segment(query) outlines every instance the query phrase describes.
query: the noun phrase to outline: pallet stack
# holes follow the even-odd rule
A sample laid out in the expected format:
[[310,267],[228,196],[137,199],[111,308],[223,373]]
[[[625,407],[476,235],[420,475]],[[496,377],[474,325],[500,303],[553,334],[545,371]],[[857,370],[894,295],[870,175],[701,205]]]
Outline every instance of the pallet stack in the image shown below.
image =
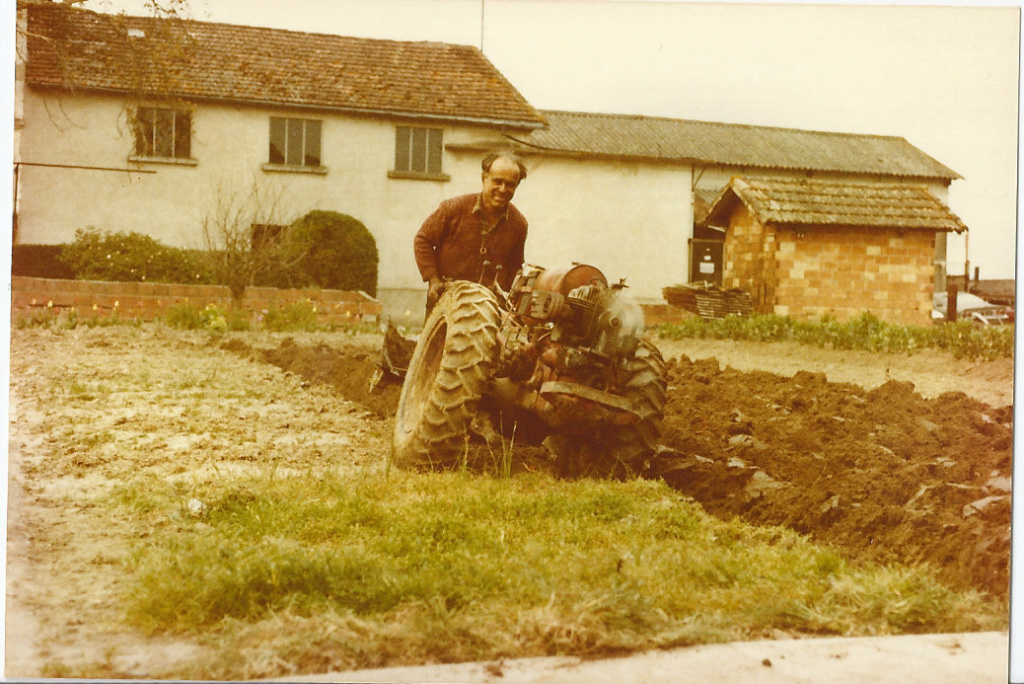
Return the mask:
[[671,305],[698,315],[705,319],[718,319],[728,315],[747,316],[753,311],[750,295],[738,289],[723,290],[718,286],[704,282],[675,285],[663,288],[663,297]]

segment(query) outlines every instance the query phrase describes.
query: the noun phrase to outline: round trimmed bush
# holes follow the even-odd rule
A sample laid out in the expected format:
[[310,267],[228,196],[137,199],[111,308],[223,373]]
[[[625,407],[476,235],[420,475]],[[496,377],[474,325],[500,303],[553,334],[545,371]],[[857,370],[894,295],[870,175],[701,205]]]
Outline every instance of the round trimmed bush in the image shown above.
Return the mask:
[[375,239],[363,223],[350,216],[332,211],[314,210],[297,220],[290,228],[296,241],[306,246],[307,250],[297,269],[302,286],[316,286],[320,288],[353,291],[363,291],[372,296],[376,296],[379,257]]

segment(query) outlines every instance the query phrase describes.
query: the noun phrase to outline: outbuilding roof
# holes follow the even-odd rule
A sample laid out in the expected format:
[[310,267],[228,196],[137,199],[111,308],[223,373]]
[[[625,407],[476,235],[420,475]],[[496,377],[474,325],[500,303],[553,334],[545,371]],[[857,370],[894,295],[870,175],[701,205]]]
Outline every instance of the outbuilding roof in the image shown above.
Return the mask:
[[911,183],[858,183],[795,179],[734,177],[712,204],[705,223],[725,226],[731,213],[740,202],[762,223],[802,226],[847,226],[873,228],[918,229],[961,232],[967,230],[967,226],[924,186]]
[[902,137],[828,132],[643,116],[542,110],[549,127],[532,131],[527,136],[511,136],[525,148],[536,152],[658,161],[676,161],[736,167],[867,174],[949,181],[960,178],[958,174],[912,145]]
[[432,42],[408,42],[360,38],[186,20],[101,14],[56,4],[25,6],[28,15],[26,83],[32,86],[134,94],[139,97],[164,97],[343,111],[355,113],[385,114],[497,124],[521,129],[544,125],[543,118],[476,47]]

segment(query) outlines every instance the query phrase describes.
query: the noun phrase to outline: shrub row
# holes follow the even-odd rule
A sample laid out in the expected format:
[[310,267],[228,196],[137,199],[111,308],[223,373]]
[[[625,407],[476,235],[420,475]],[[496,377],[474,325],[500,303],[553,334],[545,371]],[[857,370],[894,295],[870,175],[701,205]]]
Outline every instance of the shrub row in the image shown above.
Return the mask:
[[706,320],[695,316],[676,324],[665,324],[659,327],[659,336],[666,339],[699,338],[728,339],[763,342],[795,341],[825,348],[908,354],[927,348],[935,348],[950,352],[957,358],[983,359],[1012,358],[1014,349],[1014,325],[979,327],[969,321],[937,324],[930,327],[902,325],[886,323],[870,312],[866,312],[844,323],[827,316],[819,322],[799,321],[775,314],[757,315],[748,317],[728,316],[723,319]]
[[[238,285],[229,281],[235,274],[216,267],[226,261],[221,253],[170,247],[142,233],[101,231],[91,228],[77,231],[73,242],[57,245],[14,245],[12,253],[12,274],[17,276],[121,282],[152,282],[194,284]],[[378,256],[375,240],[365,226],[354,218],[335,212],[313,211],[287,227],[289,238],[301,246],[300,257],[284,264],[268,262],[265,268],[248,276],[243,286],[294,287],[318,287],[326,289],[357,290],[376,296]],[[249,257],[243,253],[238,256],[244,261]]]
[[166,246],[150,236],[134,232],[108,232],[93,230],[78,230],[74,241],[63,246],[58,258],[75,273],[75,279],[117,282],[147,282],[209,284],[213,281],[203,252]]
[[75,271],[60,258],[64,245],[28,244],[13,245],[12,254],[12,276],[20,276],[71,280],[75,278]]

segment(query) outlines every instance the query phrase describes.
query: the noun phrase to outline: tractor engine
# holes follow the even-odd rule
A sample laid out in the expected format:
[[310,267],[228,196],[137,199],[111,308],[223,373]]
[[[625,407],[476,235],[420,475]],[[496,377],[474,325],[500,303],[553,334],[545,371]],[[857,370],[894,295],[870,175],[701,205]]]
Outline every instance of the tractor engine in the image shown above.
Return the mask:
[[501,398],[536,414],[551,427],[577,426],[582,430],[598,421],[623,425],[637,420],[629,401],[620,395],[620,386],[625,381],[626,366],[636,353],[644,325],[642,309],[624,296],[625,283],[610,286],[602,273],[592,266],[577,264],[565,269],[544,269],[529,265],[517,276],[508,295],[507,308],[499,333],[500,354],[494,392]]

